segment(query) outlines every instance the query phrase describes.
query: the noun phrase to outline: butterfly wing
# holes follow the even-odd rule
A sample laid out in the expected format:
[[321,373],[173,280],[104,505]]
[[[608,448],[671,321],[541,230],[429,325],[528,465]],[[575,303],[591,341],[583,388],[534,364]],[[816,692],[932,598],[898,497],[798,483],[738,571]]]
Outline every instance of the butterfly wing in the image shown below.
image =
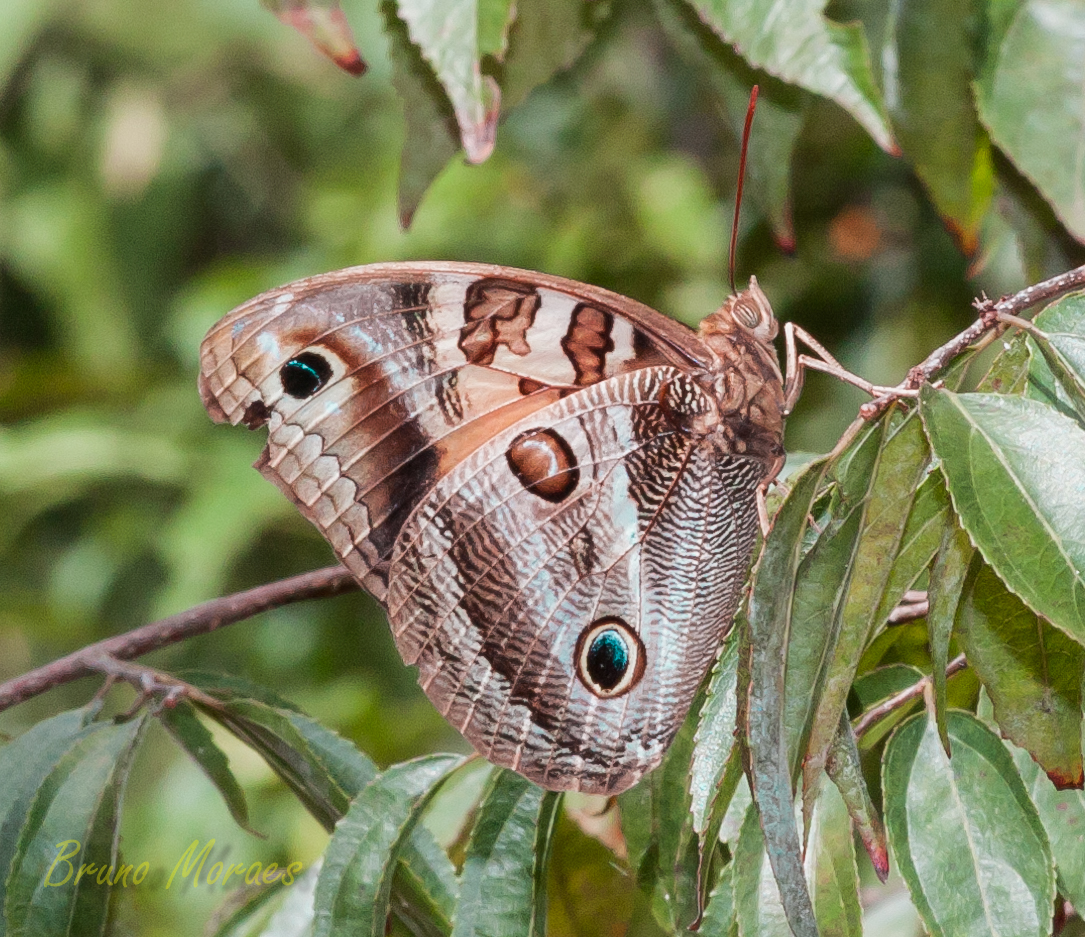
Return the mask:
[[[515,769],[545,787],[611,794],[626,789],[658,762],[682,722],[736,607],[756,529],[755,490],[767,471],[764,462],[724,452],[714,437],[680,431],[661,402],[665,397],[697,401],[701,392],[686,372],[665,365],[618,375],[557,401],[495,435],[437,483],[404,526],[391,563],[388,614],[402,657],[419,667],[421,685],[440,711],[492,762]],[[517,454],[526,439],[543,453],[536,463],[552,468],[532,474]]]
[[269,444],[256,467],[284,491],[329,540],[341,560],[380,601],[385,599],[388,561],[401,526],[425,494],[467,456],[501,430],[583,388],[626,372],[666,364],[689,368],[704,362],[708,353],[692,331],[631,300],[573,281],[508,268],[466,264],[388,264],[354,268],[305,280],[268,292],[232,312],[208,332],[201,348],[200,392],[211,415],[220,420],[269,427]]

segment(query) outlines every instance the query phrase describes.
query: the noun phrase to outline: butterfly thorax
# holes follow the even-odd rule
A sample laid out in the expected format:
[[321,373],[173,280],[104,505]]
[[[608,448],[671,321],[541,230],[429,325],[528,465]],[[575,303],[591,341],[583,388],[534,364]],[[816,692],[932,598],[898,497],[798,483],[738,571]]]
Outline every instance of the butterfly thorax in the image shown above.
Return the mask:
[[711,366],[696,378],[714,405],[711,413],[701,413],[705,404],[693,405],[696,416],[686,420],[687,431],[711,433],[723,450],[731,454],[761,459],[767,464],[769,477],[774,476],[783,458],[784,393],[782,376],[772,339],[777,335],[777,324],[767,298],[751,276],[749,288],[729,297],[722,307],[700,323],[699,336],[712,355]]

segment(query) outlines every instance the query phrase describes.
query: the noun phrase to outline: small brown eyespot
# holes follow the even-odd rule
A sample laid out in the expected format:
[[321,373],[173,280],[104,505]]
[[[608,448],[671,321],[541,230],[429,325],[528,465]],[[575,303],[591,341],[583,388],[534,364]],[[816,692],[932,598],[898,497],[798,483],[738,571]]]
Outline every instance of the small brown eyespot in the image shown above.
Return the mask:
[[542,499],[555,503],[561,502],[576,489],[580,475],[575,455],[569,443],[557,432],[547,427],[527,431],[519,435],[510,446],[506,454],[509,467],[523,486]]

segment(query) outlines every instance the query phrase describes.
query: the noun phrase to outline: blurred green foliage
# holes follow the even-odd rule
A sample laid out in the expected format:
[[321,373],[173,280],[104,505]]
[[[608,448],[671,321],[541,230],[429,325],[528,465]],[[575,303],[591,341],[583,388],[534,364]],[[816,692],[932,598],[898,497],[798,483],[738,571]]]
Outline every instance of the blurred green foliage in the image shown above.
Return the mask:
[[[0,681],[86,644],[225,592],[327,564],[332,553],[282,496],[249,469],[262,440],[209,423],[195,391],[197,347],[205,329],[233,306],[280,282],[348,265],[400,259],[457,259],[523,266],[588,281],[635,297],[693,325],[727,296],[725,260],[737,161],[735,140],[710,83],[674,51],[646,5],[619,3],[575,68],[533,92],[499,127],[496,153],[481,166],[447,165],[404,233],[398,224],[397,181],[403,126],[380,9],[357,0],[343,4],[371,71],[360,80],[342,73],[251,0],[178,0],[173,2],[6,0],[0,42],[0,507]],[[795,256],[781,254],[755,196],[745,205],[739,248],[740,277],[755,272],[782,319],[801,323],[855,371],[886,384],[971,319],[970,300],[981,288],[994,295],[1079,263],[1082,251],[1057,229],[1053,215],[996,154],[999,192],[974,257],[963,257],[907,164],[880,151],[857,123],[830,102],[810,99],[791,167]],[[158,653],[149,662],[171,670],[191,667],[235,673],[276,690],[354,740],[382,766],[423,752],[465,748],[429,705],[396,655],[378,606],[362,595],[286,608]],[[242,861],[312,862],[327,837],[257,757],[223,732],[217,737],[249,794],[257,840],[235,827],[210,784],[155,725],[137,763],[123,824],[123,854],[167,871],[194,838]],[[224,895],[219,889],[130,889],[119,903],[118,933],[196,935]],[[824,451],[853,416],[862,397],[852,389],[813,375],[786,437],[790,450]],[[0,730],[14,735],[43,715],[85,700],[93,688],[85,681],[0,716]],[[553,925],[570,934],[591,906],[562,905]],[[586,891],[571,864],[561,894]]]

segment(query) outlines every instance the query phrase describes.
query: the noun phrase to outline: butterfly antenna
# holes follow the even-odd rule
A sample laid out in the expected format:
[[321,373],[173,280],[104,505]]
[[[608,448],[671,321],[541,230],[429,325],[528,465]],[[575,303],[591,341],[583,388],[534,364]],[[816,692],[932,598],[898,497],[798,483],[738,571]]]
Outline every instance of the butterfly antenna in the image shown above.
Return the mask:
[[736,201],[729,250],[729,280],[732,293],[737,292],[735,280],[736,250],[740,213],[749,139],[760,86],[754,85],[751,90],[742,139],[736,197]]

